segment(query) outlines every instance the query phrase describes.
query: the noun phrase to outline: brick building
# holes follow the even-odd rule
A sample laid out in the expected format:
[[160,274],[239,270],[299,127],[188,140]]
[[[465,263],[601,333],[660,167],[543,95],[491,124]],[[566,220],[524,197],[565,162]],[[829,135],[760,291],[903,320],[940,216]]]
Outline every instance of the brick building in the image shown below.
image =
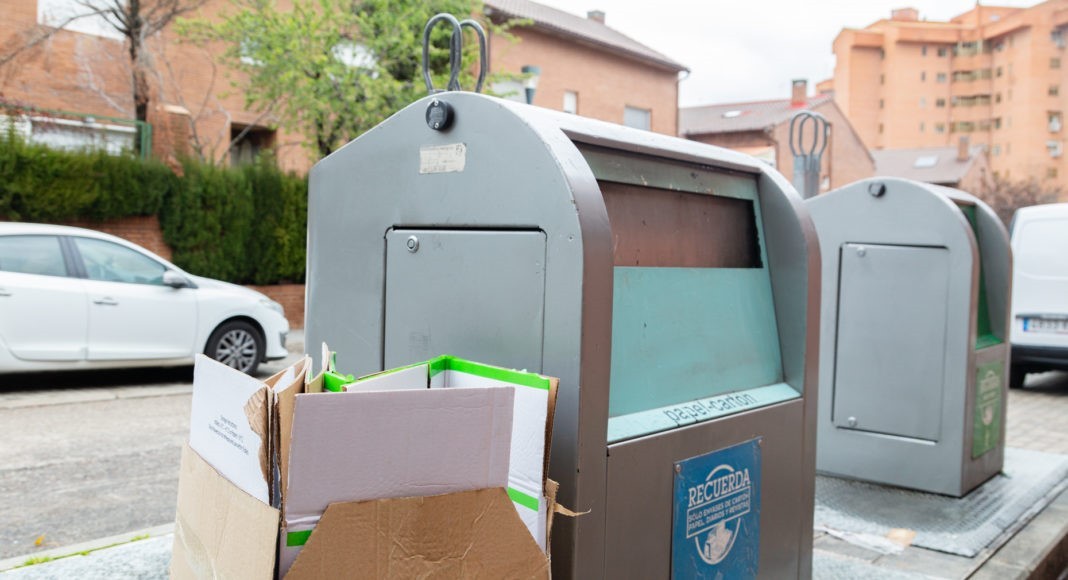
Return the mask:
[[[491,72],[521,74],[526,66],[540,69],[533,104],[580,115],[672,135],[677,132],[678,84],[680,73],[687,70],[685,66],[607,26],[605,12],[592,11],[584,18],[526,0],[486,0],[485,15],[498,22],[521,18],[531,24],[511,31],[520,40],[514,43],[500,37],[490,37]],[[495,84],[494,91],[517,100],[526,100],[521,82]]]
[[805,110],[816,111],[826,118],[831,128],[830,139],[821,164],[820,191],[827,191],[874,175],[874,161],[865,144],[829,94],[808,97],[806,81],[794,81],[791,99],[721,104],[681,108],[679,114],[679,135],[686,138],[747,153],[771,164],[789,179],[793,174],[793,157],[789,144],[789,123],[795,113]]
[[[101,140],[114,145],[130,145],[132,128],[111,118],[133,118],[129,56],[120,37],[99,17],[87,17],[75,21],[43,44],[24,53],[0,78],[0,94],[6,102],[23,104],[40,109],[75,113],[51,118],[41,117],[22,119],[19,129],[35,138],[61,146],[75,146]],[[245,109],[243,95],[231,89],[230,78],[237,73],[217,64],[214,52],[179,41],[172,26],[148,41],[156,75],[150,79],[154,96],[147,118],[152,127],[152,148],[161,157],[199,145],[206,157],[219,161],[248,159],[262,148],[276,146],[282,167],[303,170],[310,166],[307,153],[299,145],[299,137],[271,129],[273,119]],[[76,0],[0,0],[0,46],[9,47],[22,41],[23,35],[36,27],[61,23],[79,10]],[[209,0],[194,16],[210,17],[230,4],[225,0]],[[244,131],[245,136],[231,152],[230,142]]]
[[946,22],[921,21],[915,9],[894,10],[892,16],[862,29],[844,29],[833,42],[836,63],[833,85],[836,102],[853,123],[861,137],[875,149],[953,147],[961,134],[969,137],[972,144],[983,146],[988,152],[992,173],[1010,179],[1065,180],[1063,115],[1068,103],[1066,37],[1068,33],[1068,0],[1050,0],[1027,9],[980,5]]
[[[614,122],[625,122],[669,134],[675,134],[679,74],[685,67],[604,25],[603,20],[586,19],[523,0],[492,0],[485,8],[488,17],[501,19],[515,17],[531,20],[532,26],[512,30],[519,42],[491,37],[491,72],[521,73],[524,64],[542,69],[534,103]],[[74,147],[93,143],[115,149],[132,146],[136,132],[128,120],[134,116],[129,59],[121,37],[99,17],[77,19],[45,43],[26,52],[0,76],[0,100],[64,114],[35,115],[19,118],[16,128],[27,136],[58,146]],[[148,115],[154,152],[163,158],[198,147],[204,156],[216,161],[247,162],[264,148],[275,147],[282,167],[305,172],[313,161],[300,136],[275,129],[275,118],[245,109],[243,94],[232,89],[231,80],[240,80],[240,73],[218,64],[218,47],[203,48],[179,41],[172,25],[148,41],[155,72],[151,79],[153,97]],[[59,24],[79,10],[78,0],[0,0],[0,45],[6,49],[23,41],[24,35],[36,27]],[[190,16],[211,18],[231,5],[228,0],[211,0]]]

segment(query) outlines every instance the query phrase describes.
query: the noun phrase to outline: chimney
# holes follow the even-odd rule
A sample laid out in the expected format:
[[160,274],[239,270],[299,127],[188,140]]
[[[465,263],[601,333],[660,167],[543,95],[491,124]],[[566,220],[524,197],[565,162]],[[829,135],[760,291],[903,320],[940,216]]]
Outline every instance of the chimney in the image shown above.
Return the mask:
[[587,12],[587,19],[595,21],[601,24],[605,24],[606,17],[606,13],[601,10],[591,10]]
[[958,143],[957,160],[961,162],[969,161],[970,157],[969,136],[961,136]]
[[919,21],[919,14],[917,9],[913,8],[900,8],[891,10],[891,20],[896,21]]
[[794,108],[803,107],[807,105],[807,79],[796,79],[792,81],[791,107]]

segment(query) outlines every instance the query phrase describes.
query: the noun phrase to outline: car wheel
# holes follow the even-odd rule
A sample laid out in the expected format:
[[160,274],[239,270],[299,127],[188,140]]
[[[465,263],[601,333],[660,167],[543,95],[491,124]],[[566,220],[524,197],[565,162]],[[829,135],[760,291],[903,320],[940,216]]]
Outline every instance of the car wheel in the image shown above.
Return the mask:
[[264,353],[264,342],[258,330],[249,323],[242,321],[232,321],[220,325],[212,334],[207,344],[206,355],[220,362],[247,374],[251,374],[256,371]]
[[1026,367],[1016,366],[1012,366],[1010,369],[1009,384],[1009,389],[1018,389],[1023,387],[1027,372]]

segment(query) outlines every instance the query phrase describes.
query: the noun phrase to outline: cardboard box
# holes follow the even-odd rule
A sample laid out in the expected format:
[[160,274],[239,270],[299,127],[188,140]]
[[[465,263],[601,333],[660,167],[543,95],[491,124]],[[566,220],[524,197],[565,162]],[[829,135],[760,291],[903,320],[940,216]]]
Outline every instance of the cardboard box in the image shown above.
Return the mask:
[[[556,380],[446,357],[345,383],[343,392],[324,392],[324,373],[311,380],[308,357],[263,383],[206,358],[197,358],[189,445],[183,451],[172,570],[172,577],[313,577],[345,575],[359,577],[409,577],[419,575],[506,577],[548,577],[548,559],[545,551],[555,492],[544,477]],[[542,401],[538,445],[531,445],[530,436],[515,438],[538,424],[535,417],[512,421],[517,410],[530,408],[534,399]]]

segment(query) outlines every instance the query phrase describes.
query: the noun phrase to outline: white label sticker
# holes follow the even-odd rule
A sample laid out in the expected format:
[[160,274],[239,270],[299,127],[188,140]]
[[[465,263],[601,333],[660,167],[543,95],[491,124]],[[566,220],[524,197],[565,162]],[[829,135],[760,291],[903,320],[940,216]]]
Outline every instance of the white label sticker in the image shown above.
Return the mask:
[[466,145],[461,143],[441,146],[429,146],[420,148],[420,174],[444,173],[453,172],[462,172],[466,164]]

